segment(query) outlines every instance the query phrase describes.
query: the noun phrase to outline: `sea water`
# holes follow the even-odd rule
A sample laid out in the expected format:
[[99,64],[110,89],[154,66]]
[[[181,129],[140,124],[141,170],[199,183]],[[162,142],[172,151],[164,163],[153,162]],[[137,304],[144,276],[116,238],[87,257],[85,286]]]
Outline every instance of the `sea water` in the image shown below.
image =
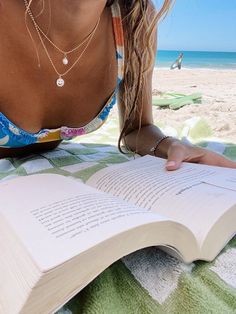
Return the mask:
[[170,68],[171,64],[176,60],[181,52],[183,53],[182,66],[184,68],[199,68],[222,69],[232,69],[236,70],[236,52],[219,52],[197,51],[185,51],[163,50],[158,50],[156,57],[156,67],[164,67]]

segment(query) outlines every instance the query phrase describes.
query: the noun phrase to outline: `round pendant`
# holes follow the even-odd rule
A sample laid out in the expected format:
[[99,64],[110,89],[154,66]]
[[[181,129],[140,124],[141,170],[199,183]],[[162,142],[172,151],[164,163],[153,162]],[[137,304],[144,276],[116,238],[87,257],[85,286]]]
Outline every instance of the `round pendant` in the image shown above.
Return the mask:
[[64,65],[67,65],[69,62],[66,56],[65,56],[62,61]]
[[64,78],[63,80],[60,76],[56,81],[57,86],[59,87],[63,87],[65,83]]

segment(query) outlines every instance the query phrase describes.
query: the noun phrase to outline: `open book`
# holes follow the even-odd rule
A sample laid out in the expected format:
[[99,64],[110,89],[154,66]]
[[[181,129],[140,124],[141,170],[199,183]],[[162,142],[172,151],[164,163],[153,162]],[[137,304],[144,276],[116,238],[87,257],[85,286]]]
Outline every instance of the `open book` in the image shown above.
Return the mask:
[[116,260],[139,249],[150,246],[165,247],[188,263],[196,259],[213,260],[220,251],[236,232],[236,170],[184,163],[180,170],[168,173],[164,168],[165,160],[147,156],[121,164],[105,168],[91,176],[85,184],[76,179],[53,174],[38,174],[5,181],[0,184],[0,299],[0,314],[53,313],[58,309]]

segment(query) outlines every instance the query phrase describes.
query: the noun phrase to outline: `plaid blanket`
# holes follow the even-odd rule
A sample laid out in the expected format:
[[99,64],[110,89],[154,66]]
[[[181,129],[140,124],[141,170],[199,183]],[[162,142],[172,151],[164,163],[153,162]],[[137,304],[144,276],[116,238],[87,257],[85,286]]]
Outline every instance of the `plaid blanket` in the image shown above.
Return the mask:
[[[146,248],[126,256],[112,265],[101,274],[62,308],[56,314],[77,314],[81,313],[88,314],[108,314],[187,313],[198,314],[205,313],[236,313],[236,236],[231,241],[212,263],[198,261],[187,265],[161,251],[156,247]],[[116,142],[117,138],[112,132],[114,126],[111,120],[102,135],[98,132],[83,139],[88,143],[78,143],[74,141],[62,144],[55,150],[22,158],[12,158],[0,159],[0,180],[8,180],[17,176],[29,175],[37,173],[55,173],[80,179],[85,181],[94,173],[100,169],[115,163],[120,163],[129,160],[130,156],[120,154],[114,145],[92,143]],[[213,142],[205,142],[201,144],[235,159],[236,153],[236,145]]]

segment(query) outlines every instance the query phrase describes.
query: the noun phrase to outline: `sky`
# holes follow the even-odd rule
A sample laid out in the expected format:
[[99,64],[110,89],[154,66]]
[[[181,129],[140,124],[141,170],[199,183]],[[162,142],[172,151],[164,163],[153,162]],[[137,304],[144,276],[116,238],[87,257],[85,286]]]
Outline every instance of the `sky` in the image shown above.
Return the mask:
[[[159,24],[158,37],[158,50],[179,50],[208,51],[215,51],[236,52],[236,0],[176,0],[174,5],[167,17]],[[153,0],[158,9],[162,5],[163,0]]]

